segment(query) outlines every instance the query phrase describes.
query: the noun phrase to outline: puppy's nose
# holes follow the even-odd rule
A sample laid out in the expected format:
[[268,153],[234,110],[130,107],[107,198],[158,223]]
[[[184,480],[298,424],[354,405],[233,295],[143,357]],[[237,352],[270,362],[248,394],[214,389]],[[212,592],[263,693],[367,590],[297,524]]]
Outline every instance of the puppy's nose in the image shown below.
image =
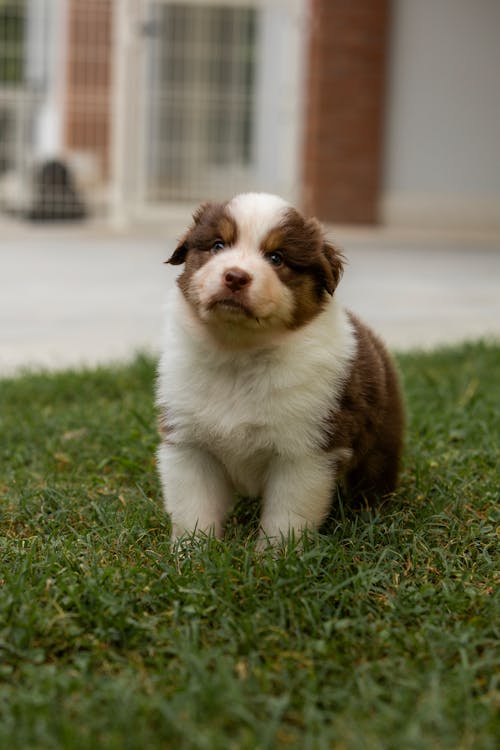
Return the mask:
[[249,284],[252,278],[250,274],[242,269],[235,267],[226,270],[224,274],[224,283],[230,290],[234,292],[238,291]]

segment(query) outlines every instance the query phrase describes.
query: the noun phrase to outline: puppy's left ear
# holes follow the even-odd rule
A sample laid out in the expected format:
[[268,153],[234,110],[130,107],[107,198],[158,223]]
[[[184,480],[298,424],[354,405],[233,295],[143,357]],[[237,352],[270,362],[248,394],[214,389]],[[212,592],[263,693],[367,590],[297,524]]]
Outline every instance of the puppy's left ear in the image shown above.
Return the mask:
[[324,285],[327,292],[332,296],[343,274],[344,261],[344,257],[338,248],[337,248],[331,243],[323,241],[322,253],[325,263],[325,281]]
[[164,262],[166,263],[174,265],[179,265],[185,262],[186,257],[188,250],[186,239],[185,237],[178,245],[169,259]]

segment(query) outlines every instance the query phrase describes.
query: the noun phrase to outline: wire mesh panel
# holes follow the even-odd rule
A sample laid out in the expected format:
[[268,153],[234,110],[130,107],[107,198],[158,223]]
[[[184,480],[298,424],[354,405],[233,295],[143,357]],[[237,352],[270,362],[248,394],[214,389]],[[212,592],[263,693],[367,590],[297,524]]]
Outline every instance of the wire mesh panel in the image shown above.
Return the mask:
[[[33,148],[35,116],[41,100],[40,88],[44,77],[44,59],[38,59],[38,66],[34,66],[34,58],[39,56],[33,29],[28,23],[27,4],[24,0],[8,0],[0,3],[0,206],[6,202],[8,193],[14,202],[23,207],[29,203],[29,197],[23,187],[27,173],[31,165]],[[31,58],[29,52],[31,46]]]
[[0,205],[4,210],[30,218],[51,220],[82,218],[105,198],[105,185],[109,171],[110,100],[110,67],[112,0],[0,0]]
[[207,195],[214,196],[245,186],[250,179],[254,147],[256,100],[255,77],[258,25],[258,13],[255,7],[237,7],[150,2],[149,19],[144,31],[150,39],[148,50],[145,87],[147,103],[145,195],[147,200],[196,199]]
[[298,25],[292,10],[308,0],[0,0],[0,209],[34,219],[79,218],[110,207],[115,215],[132,216],[151,207],[227,196],[239,190],[284,188],[290,194],[298,151]]

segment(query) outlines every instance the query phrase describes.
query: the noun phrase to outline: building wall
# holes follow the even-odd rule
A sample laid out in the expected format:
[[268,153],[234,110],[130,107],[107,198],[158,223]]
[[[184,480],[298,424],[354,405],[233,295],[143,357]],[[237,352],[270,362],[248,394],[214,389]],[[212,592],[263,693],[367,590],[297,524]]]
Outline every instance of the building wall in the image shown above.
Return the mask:
[[66,88],[65,131],[65,146],[71,151],[90,154],[98,160],[96,167],[103,178],[109,172],[111,111],[112,12],[114,0],[69,0]]
[[303,203],[306,210],[323,220],[339,222],[376,222],[379,216],[386,72],[386,58],[389,24],[389,0],[310,0],[309,62],[307,80],[307,99],[305,107],[305,134],[303,180]]
[[494,0],[394,0],[386,141],[384,189],[384,218],[389,223],[447,226],[500,227],[500,1]]

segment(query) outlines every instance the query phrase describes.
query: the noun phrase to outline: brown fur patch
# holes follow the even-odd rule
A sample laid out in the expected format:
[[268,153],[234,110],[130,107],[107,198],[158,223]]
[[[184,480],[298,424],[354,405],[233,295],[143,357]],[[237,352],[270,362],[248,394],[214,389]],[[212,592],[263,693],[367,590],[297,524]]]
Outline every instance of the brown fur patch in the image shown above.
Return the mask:
[[215,240],[222,240],[227,247],[236,244],[238,233],[236,222],[228,213],[226,209],[226,203],[205,203],[200,206],[193,215],[194,222],[178,245],[171,257],[167,262],[173,265],[186,264],[183,272],[179,277],[177,282],[185,297],[189,299],[189,281],[193,274],[200,268],[212,257],[210,252]]
[[205,203],[200,206],[193,215],[193,224],[184,236],[167,262],[173,265],[179,265],[186,261],[187,256],[190,250],[208,253],[216,240],[221,239],[227,247],[233,245],[237,242],[238,232],[236,222],[228,213],[226,209],[226,203]]
[[358,347],[348,380],[337,408],[330,413],[326,421],[324,450],[334,452],[338,457],[337,471],[352,495],[359,498],[390,493],[396,488],[403,442],[404,414],[402,398],[395,366],[384,345],[366,325],[349,313],[357,337]]
[[265,256],[278,250],[283,254],[284,264],[274,269],[281,281],[293,292],[295,303],[294,315],[290,327],[297,328],[308,322],[322,310],[326,301],[325,292],[332,295],[341,277],[343,265],[343,257],[339,250],[325,241],[321,227],[315,219],[305,219],[296,209],[290,208],[285,213],[284,219],[280,225],[270,231],[262,243],[261,250]]

